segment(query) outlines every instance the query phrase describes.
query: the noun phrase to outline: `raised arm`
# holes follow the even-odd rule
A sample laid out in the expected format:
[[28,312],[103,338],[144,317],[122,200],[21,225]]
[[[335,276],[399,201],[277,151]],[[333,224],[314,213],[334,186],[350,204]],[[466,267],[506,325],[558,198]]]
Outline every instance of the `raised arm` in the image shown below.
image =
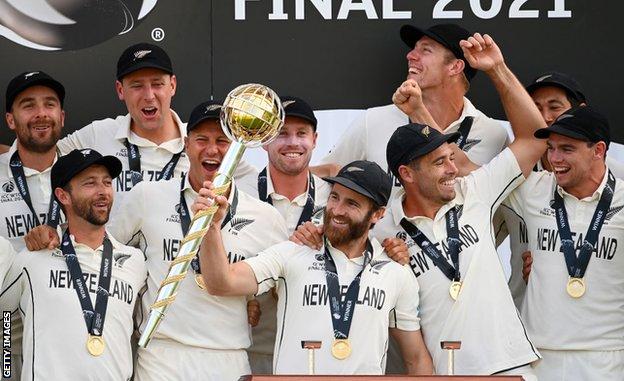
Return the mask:
[[228,202],[224,196],[217,196],[213,191],[213,184],[207,180],[198,193],[198,196],[191,208],[195,214],[212,206],[214,201],[218,205],[218,209],[202,241],[200,251],[200,263],[202,275],[208,292],[213,295],[222,296],[243,296],[256,294],[258,287],[256,278],[250,266],[243,261],[229,265],[221,234],[221,224],[227,211]]
[[476,33],[471,37],[461,41],[460,45],[469,64],[474,68],[485,72],[492,81],[498,93],[508,119],[511,125],[515,138],[510,147],[516,158],[525,177],[530,173],[533,167],[546,149],[545,141],[533,137],[534,130],[547,126],[533,101],[520,82],[504,62],[503,56],[499,48],[492,38],[488,34],[483,35]]

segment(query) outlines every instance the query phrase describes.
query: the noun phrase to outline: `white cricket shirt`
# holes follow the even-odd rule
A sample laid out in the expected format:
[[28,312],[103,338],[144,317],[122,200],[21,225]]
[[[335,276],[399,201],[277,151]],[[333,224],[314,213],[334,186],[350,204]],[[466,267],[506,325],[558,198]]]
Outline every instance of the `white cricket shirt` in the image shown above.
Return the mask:
[[[386,149],[388,141],[396,129],[401,126],[410,123],[409,118],[394,104],[367,109],[365,113],[354,121],[328,155],[322,159],[320,163],[335,163],[343,166],[355,160],[367,160],[376,162],[390,174],[386,159]],[[463,149],[471,160],[477,164],[482,165],[487,163],[507,146],[508,135],[502,123],[488,117],[476,108],[468,99],[464,97],[464,106],[459,119],[452,123],[445,129],[444,133],[456,132],[465,117],[470,116],[474,118],[472,126]],[[395,193],[400,187],[398,180],[393,178]]]
[[527,328],[537,347],[552,350],[620,350],[624,349],[624,264],[624,185],[620,179],[616,179],[614,196],[585,274],[586,292],[580,299],[571,298],[566,291],[566,285],[569,277],[563,254],[560,250],[560,241],[554,210],[551,206],[555,189],[563,198],[575,246],[578,250],[582,244],[607,179],[606,174],[596,192],[590,197],[579,200],[556,185],[556,178],[551,172],[534,172],[505,202],[521,216],[526,223],[530,249],[534,258],[522,311]]
[[[322,340],[322,347],[315,352],[317,374],[384,374],[389,326],[412,332],[420,329],[418,313],[418,284],[407,268],[389,259],[378,242],[372,239],[373,253],[372,261],[363,272],[349,336],[353,354],[344,360],[338,360],[331,355],[331,345],[334,339],[326,279],[323,252],[289,242],[285,242],[269,248],[257,256],[246,260],[253,270],[258,282],[259,295],[278,285],[278,332],[275,345],[274,374],[308,374],[308,351],[301,348],[301,340]],[[349,259],[340,251],[330,247],[330,253],[335,262],[343,296],[351,282],[362,269],[364,257]]]
[[[178,210],[180,201],[180,178],[165,181],[140,183],[129,192],[119,213],[110,221],[110,232],[120,241],[139,246],[145,253],[148,271],[147,290],[143,296],[138,318],[141,322],[141,332],[148,318],[150,305],[156,300],[159,286],[166,276],[171,262],[177,256],[183,236]],[[245,349],[251,344],[245,297],[219,297],[210,295],[195,284],[194,270],[190,269],[187,277],[181,282],[175,302],[171,304],[154,337],[170,339],[184,345],[213,349]],[[279,214],[274,208],[239,191],[236,213],[231,221],[222,230],[223,241],[230,263],[236,262],[256,254],[265,248],[287,239],[286,228]],[[197,194],[185,180],[184,196],[192,218],[191,206]],[[235,194],[230,191],[230,203]]]
[[[286,197],[277,193],[274,188],[270,174],[270,170],[267,166],[267,196],[271,198],[273,207],[277,209],[281,216],[285,219],[289,234],[291,234],[296,230],[298,222],[307,202],[308,192],[302,193],[291,201]],[[314,207],[311,220],[316,224],[323,224],[323,212],[331,190],[331,185],[316,175],[313,175],[315,188],[314,191]],[[255,179],[249,176],[238,183],[241,190],[258,199],[258,190],[257,175]]]
[[411,256],[409,265],[420,286],[420,300],[421,324],[426,345],[432,356],[437,374],[447,374],[447,355],[440,347],[440,341],[462,341],[461,349],[455,356],[455,374],[469,374],[486,375],[529,363],[537,359],[538,354],[527,336],[509,291],[503,270],[494,245],[494,234],[491,223],[494,211],[502,201],[524,178],[514,155],[508,148],[489,163],[465,177],[456,179],[456,198],[441,208],[432,220],[425,217],[408,217],[444,255],[451,265],[446,242],[447,234],[445,214],[450,208],[457,207],[460,239],[462,243],[459,259],[461,278],[463,285],[457,301],[450,298],[449,289],[451,282],[401,227],[400,221],[405,216],[402,205],[404,190],[394,199],[384,218],[375,227],[373,234],[379,238],[392,236],[406,239]]
[[[0,156],[0,236],[8,239],[18,253],[25,248],[24,236],[37,225],[32,213],[21,195],[10,168],[10,158],[18,148],[15,141],[9,151]],[[51,166],[41,172],[27,167],[23,167],[25,177],[33,207],[37,213],[37,217],[42,224],[46,224],[52,190],[50,180]],[[61,221],[64,219],[61,211]]]
[[[51,378],[62,380],[126,380],[131,377],[133,363],[130,339],[133,331],[133,313],[138,291],[145,285],[146,270],[144,257],[139,250],[122,245],[109,235],[113,248],[113,265],[109,296],[103,331],[106,347],[102,356],[94,357],[87,352],[86,344],[88,333],[80,304],[64,257],[60,249],[31,252],[25,250],[17,254],[4,283],[0,303],[3,309],[13,311],[19,308],[24,323],[22,380],[43,380]],[[72,240],[93,305],[96,301],[102,253],[102,246],[95,250],[76,242]]]

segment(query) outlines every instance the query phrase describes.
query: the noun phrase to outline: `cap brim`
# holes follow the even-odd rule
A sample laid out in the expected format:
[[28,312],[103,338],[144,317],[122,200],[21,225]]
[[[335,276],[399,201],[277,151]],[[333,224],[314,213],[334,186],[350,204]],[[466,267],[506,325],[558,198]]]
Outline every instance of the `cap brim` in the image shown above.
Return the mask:
[[331,184],[339,184],[360,194],[372,200],[375,200],[375,198],[372,194],[362,187],[353,181],[349,179],[343,177],[339,177],[323,177],[323,179]]
[[445,46],[446,46],[446,42],[440,41],[438,37],[424,30],[411,25],[403,25],[400,30],[400,34],[401,38],[406,45],[412,49],[414,48],[415,44],[418,40],[424,36],[427,36],[431,38]]
[[585,102],[585,97],[579,90],[575,89],[564,83],[559,81],[553,80],[543,80],[545,81],[535,82],[529,85],[525,88],[528,93],[531,94],[538,89],[544,87],[556,87],[561,89],[570,93],[577,98],[577,101],[581,102]]
[[314,129],[316,130],[318,121],[314,119],[313,119],[308,115],[300,113],[292,112],[291,113],[287,112],[285,114],[286,117],[290,116],[293,117],[297,117],[305,120],[311,123]]
[[131,73],[141,69],[150,68],[161,70],[170,75],[173,75],[173,71],[171,69],[155,63],[147,61],[142,62],[138,63],[127,68],[122,72],[117,74],[117,79],[121,81],[123,77]]
[[14,101],[20,93],[29,88],[35,86],[43,86],[47,87],[51,89],[56,93],[62,106],[64,102],[65,94],[65,89],[63,85],[59,82],[51,78],[41,78],[31,82],[26,82],[17,88],[12,92],[7,100],[6,111],[10,110]]
[[187,132],[187,133],[191,131],[196,128],[199,124],[207,120],[214,120],[218,121],[220,120],[220,116],[215,116],[203,115],[203,116],[196,120],[192,123],[188,123],[186,128]]
[[561,126],[561,125],[554,124],[549,127],[539,129],[534,132],[534,136],[539,139],[547,139],[551,133],[554,133],[576,139],[584,141],[590,141],[590,139],[586,136]]

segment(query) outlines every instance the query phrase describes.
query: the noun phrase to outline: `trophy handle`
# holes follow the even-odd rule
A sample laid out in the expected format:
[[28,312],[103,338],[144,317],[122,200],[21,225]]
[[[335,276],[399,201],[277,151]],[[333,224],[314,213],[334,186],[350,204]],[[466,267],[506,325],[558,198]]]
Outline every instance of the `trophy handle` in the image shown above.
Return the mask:
[[[149,316],[138,343],[139,347],[146,348],[162,319],[166,310],[175,299],[180,282],[185,278],[192,260],[196,255],[202,240],[212,220],[217,207],[215,206],[198,213],[193,217],[187,234],[182,241],[178,255],[171,263],[167,275],[160,285],[157,298],[151,307]],[[224,194],[230,186],[233,174],[247,147],[239,141],[233,141],[225,155],[213,182],[217,194]]]

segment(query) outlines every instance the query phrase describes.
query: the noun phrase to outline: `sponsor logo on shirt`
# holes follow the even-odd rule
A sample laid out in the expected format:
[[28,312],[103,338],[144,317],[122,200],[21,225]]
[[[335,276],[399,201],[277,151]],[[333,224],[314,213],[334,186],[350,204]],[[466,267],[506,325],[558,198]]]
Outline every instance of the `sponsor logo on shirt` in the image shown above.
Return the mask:
[[309,265],[308,270],[309,271],[325,271],[324,253],[317,253],[313,255],[315,260],[310,267]]
[[2,188],[3,192],[8,193],[10,193],[14,191],[15,189],[15,185],[13,181],[9,180],[2,184]]

